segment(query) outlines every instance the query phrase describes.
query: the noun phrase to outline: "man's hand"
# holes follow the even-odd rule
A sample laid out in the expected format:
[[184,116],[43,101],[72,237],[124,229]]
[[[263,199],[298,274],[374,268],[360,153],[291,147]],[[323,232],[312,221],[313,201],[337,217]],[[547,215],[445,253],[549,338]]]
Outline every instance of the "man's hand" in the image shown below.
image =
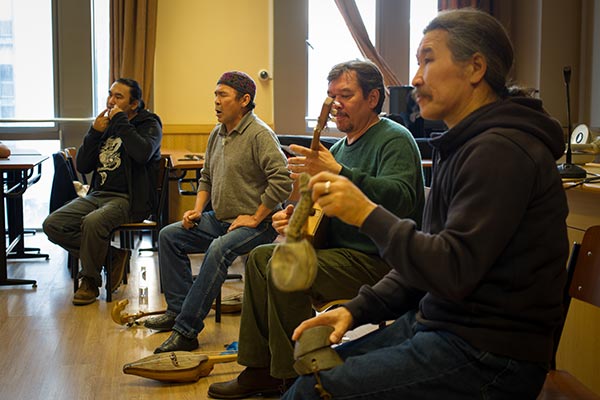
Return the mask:
[[323,172],[312,177],[309,182],[309,186],[312,190],[312,199],[319,204],[326,215],[336,217],[348,224],[360,227],[368,216],[377,206],[366,196],[349,180],[345,177],[327,172]]
[[119,107],[115,105],[113,108],[109,109],[108,118],[111,119],[119,112],[122,112],[123,110],[119,108]]
[[189,229],[197,225],[201,217],[201,212],[194,210],[189,210],[185,212],[184,212],[182,220],[182,225],[185,229]]
[[107,114],[108,114],[109,109],[105,109],[99,114],[97,116],[93,124],[93,129],[100,132],[104,132],[106,129],[109,123],[109,118]]
[[340,342],[344,335],[353,324],[353,318],[350,312],[344,307],[339,307],[332,310],[322,313],[317,316],[304,321],[295,329],[292,336],[292,340],[297,341],[302,332],[310,328],[322,325],[331,326],[335,329],[330,335],[329,339],[332,344]]
[[241,227],[243,227],[256,228],[261,221],[258,221],[256,217],[253,215],[238,215],[238,216],[232,223],[228,229],[228,233],[235,229]]
[[311,176],[323,171],[327,171],[338,175],[342,168],[342,167],[335,159],[326,147],[320,143],[319,151],[314,151],[308,148],[294,144],[290,145],[290,150],[299,155],[288,158],[288,169],[292,172],[291,177],[295,180],[301,173],[305,172],[311,175]]
[[276,230],[279,235],[285,235],[285,229],[287,228],[290,219],[293,213],[294,207],[291,203],[286,208],[277,212],[273,214],[272,219],[272,227]]

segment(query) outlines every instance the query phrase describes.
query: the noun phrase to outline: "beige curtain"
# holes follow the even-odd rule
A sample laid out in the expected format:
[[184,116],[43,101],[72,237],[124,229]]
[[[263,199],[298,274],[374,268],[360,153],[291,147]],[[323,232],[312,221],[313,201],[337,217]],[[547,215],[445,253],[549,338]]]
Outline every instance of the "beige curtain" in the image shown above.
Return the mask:
[[143,98],[148,108],[153,108],[153,85],[157,11],[158,0],[110,0],[110,81],[120,78],[132,78],[139,82],[143,92]]
[[377,65],[383,74],[385,86],[397,86],[402,85],[401,81],[397,78],[391,69],[375,48],[370,40],[359,11],[354,0],[334,0],[349,29],[351,34],[363,56]]
[[438,0],[438,10],[441,11],[445,10],[462,8],[467,7],[471,7],[483,10],[493,15],[493,0]]

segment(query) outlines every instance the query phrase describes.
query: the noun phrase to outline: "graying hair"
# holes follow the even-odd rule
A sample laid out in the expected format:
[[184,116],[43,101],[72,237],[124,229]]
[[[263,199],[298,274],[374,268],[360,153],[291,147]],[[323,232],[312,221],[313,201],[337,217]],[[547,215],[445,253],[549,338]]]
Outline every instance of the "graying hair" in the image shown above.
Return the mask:
[[441,12],[427,25],[423,32],[425,34],[436,29],[440,29],[448,32],[448,46],[455,62],[467,61],[472,55],[478,52],[484,56],[487,62],[487,68],[484,78],[496,94],[502,98],[517,95],[528,95],[527,90],[514,86],[508,87],[507,79],[513,64],[514,53],[512,44],[506,31],[499,21],[485,12],[471,8],[460,9]]

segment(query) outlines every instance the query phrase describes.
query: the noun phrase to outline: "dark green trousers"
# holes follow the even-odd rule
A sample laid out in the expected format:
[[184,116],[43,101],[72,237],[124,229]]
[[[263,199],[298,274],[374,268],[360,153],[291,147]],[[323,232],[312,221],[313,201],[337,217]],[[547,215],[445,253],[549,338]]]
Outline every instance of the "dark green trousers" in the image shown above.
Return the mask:
[[372,256],[348,249],[325,249],[317,250],[318,272],[312,287],[306,292],[282,292],[273,285],[270,278],[270,258],[276,245],[270,244],[257,247],[249,254],[245,269],[245,285],[239,339],[238,363],[245,366],[263,368],[270,368],[271,375],[277,378],[284,379],[298,376],[293,368],[293,352],[294,344],[291,339],[292,332],[302,321],[314,316],[313,303],[324,303],[335,300],[353,298],[363,284],[373,285],[389,271],[390,267],[378,256]]
[[82,268],[78,277],[86,276],[93,279],[99,288],[102,284],[101,271],[105,261],[110,241],[110,235],[112,230],[122,224],[129,222],[129,201],[127,195],[116,193],[95,191],[82,198],[77,198],[50,214],[43,223],[43,229],[50,241],[64,248],[76,257],[80,259]]

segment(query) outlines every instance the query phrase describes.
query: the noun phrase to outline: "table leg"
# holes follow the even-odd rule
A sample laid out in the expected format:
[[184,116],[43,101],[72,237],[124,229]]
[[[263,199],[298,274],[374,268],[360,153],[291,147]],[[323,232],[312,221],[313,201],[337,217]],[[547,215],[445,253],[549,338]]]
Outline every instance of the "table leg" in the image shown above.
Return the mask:
[[[5,202],[4,183],[3,186],[2,193],[0,201],[0,229],[2,230],[1,234],[2,238],[0,240],[2,244],[2,249],[0,249],[0,286],[21,285],[27,284],[31,284],[33,288],[37,287],[37,280],[15,279],[9,279],[7,271],[7,260],[6,247],[7,249],[6,241],[5,208]],[[20,241],[20,238],[16,239]]]
[[8,213],[8,232],[9,242],[16,240],[18,241],[11,252],[6,255],[7,259],[19,259],[42,258],[49,260],[49,254],[42,254],[40,248],[25,247],[24,238],[23,205],[23,200],[22,195],[14,198],[8,198],[6,205]]

